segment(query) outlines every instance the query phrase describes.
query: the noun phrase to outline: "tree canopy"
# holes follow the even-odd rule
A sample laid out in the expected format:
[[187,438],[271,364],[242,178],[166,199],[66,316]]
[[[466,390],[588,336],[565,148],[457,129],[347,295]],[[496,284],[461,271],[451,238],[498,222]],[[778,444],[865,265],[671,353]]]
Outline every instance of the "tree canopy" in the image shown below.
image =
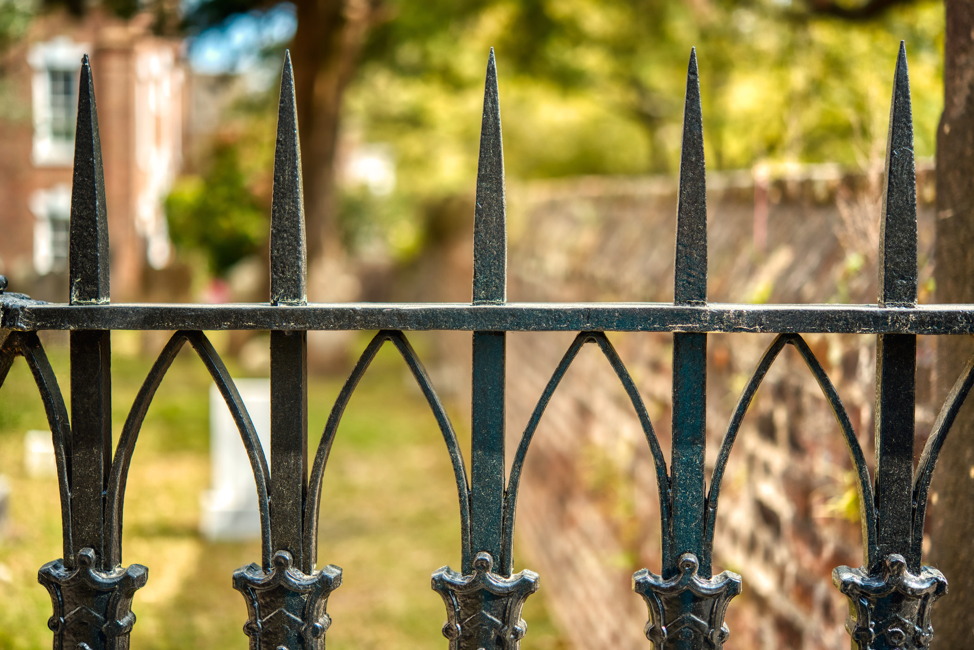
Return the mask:
[[[429,199],[472,190],[475,175],[484,71],[488,49],[496,48],[508,175],[522,179],[588,174],[671,173],[678,162],[685,73],[690,49],[695,45],[699,60],[708,169],[728,169],[827,161],[865,169],[881,160],[884,149],[892,70],[899,41],[905,39],[910,59],[917,156],[932,157],[941,105],[944,5],[932,0],[482,0],[294,0],[297,31],[292,47],[305,163],[310,238],[333,237],[335,224],[367,230],[371,213],[406,224]],[[341,140],[358,144],[381,143],[392,153],[399,179],[395,194],[383,199],[346,186],[338,200],[334,193],[335,157]],[[218,27],[234,14],[273,11],[274,0],[199,0],[183,4],[182,28],[190,34]],[[8,0],[0,13],[0,33],[14,33],[34,4],[28,0]],[[272,164],[266,145],[240,141],[239,147],[260,149],[240,157],[259,155],[269,174]],[[162,15],[178,6],[170,0],[140,3]],[[274,102],[266,101],[266,116],[249,109],[246,119],[273,120]],[[110,0],[110,9],[125,14],[128,0]],[[73,0],[44,0],[78,10],[83,6]],[[267,185],[256,172],[249,183]]]

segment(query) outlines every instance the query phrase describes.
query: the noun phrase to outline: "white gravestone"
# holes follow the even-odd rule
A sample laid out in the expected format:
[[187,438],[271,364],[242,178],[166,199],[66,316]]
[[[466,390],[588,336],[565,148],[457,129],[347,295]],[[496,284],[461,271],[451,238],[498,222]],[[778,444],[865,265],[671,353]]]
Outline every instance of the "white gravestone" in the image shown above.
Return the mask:
[[27,475],[32,478],[52,476],[56,476],[57,474],[52,434],[49,430],[27,430],[24,439],[24,464]]
[[[213,384],[210,389],[210,423],[211,489],[201,494],[201,533],[210,541],[232,541],[260,538],[260,525],[257,495],[252,468],[236,424],[218,388]],[[235,383],[253,423],[265,455],[269,452],[270,436],[270,383],[268,379],[238,379]]]

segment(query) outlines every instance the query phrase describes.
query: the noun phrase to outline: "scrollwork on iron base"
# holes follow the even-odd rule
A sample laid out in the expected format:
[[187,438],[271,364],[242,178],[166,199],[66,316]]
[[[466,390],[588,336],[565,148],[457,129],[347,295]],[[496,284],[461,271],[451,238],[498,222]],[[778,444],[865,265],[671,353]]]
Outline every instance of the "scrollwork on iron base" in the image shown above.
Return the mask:
[[929,648],[933,635],[930,616],[933,603],[947,592],[947,581],[941,572],[929,566],[923,566],[917,576],[908,570],[906,560],[902,555],[891,554],[871,573],[841,565],[833,571],[833,584],[850,599],[850,612],[845,625],[858,650],[885,650],[895,648],[914,650]]
[[47,625],[54,633],[54,650],[128,650],[129,636],[136,619],[130,608],[135,591],[147,584],[148,567],[136,564],[126,568],[120,567],[105,571],[94,568],[96,556],[92,548],[83,548],[75,555],[74,568],[68,568],[62,558],[45,564],[38,572],[38,580],[48,591],[52,599],[54,612]]
[[709,579],[698,577],[699,561],[693,553],[686,553],[680,556],[679,565],[680,574],[666,580],[644,568],[633,575],[633,588],[646,602],[650,617],[645,628],[646,635],[656,650],[672,647],[675,642],[702,639],[705,648],[720,650],[730,632],[723,621],[730,599],[741,593],[742,580],[740,575],[727,571]]
[[476,650],[480,649],[517,650],[521,639],[526,633],[527,625],[520,617],[523,606],[528,596],[539,589],[539,577],[537,573],[525,570],[510,577],[504,577],[492,572],[493,558],[489,553],[481,552],[475,558],[473,575],[464,576],[445,566],[433,573],[431,582],[433,590],[440,594],[446,605],[448,619],[441,632],[450,641],[449,650]]
[[250,637],[250,650],[323,650],[325,646],[325,634],[332,621],[326,611],[328,596],[341,585],[342,570],[331,564],[309,575],[294,567],[292,554],[282,550],[275,553],[272,560],[273,568],[267,573],[257,564],[253,563],[234,571],[232,586],[243,594],[248,608],[249,619],[242,629]]

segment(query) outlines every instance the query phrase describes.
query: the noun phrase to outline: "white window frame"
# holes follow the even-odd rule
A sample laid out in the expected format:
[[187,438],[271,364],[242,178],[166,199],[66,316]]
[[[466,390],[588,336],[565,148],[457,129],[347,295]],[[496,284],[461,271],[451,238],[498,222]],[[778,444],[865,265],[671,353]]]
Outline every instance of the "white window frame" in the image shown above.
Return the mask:
[[73,162],[73,143],[55,139],[52,132],[51,91],[50,70],[72,72],[76,78],[80,70],[82,57],[89,48],[87,43],[76,43],[66,36],[59,36],[49,41],[35,44],[29,50],[27,60],[33,71],[32,84],[32,99],[34,134],[32,152],[33,165],[42,167],[71,166]]
[[61,183],[50,188],[35,191],[30,198],[29,207],[35,218],[34,231],[33,259],[35,272],[42,276],[52,272],[59,273],[67,270],[69,253],[67,236],[60,244],[61,251],[56,250],[55,233],[56,226],[62,229],[69,226],[71,199],[71,186]]

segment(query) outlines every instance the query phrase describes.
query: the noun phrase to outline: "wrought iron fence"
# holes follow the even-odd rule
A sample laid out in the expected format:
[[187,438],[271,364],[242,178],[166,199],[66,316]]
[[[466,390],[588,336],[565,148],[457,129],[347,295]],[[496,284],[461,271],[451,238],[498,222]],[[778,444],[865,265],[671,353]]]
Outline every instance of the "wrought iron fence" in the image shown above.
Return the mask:
[[[270,302],[231,305],[111,304],[107,215],[98,125],[90,65],[86,57],[81,72],[70,229],[70,302],[50,305],[9,291],[0,296],[0,381],[19,354],[28,364],[43,400],[53,437],[61,504],[63,557],[43,565],[38,577],[52,597],[54,648],[126,649],[135,620],[131,602],[148,577],[146,566],[122,566],[123,507],[127,475],[144,416],[171,363],[186,342],[197,352],[229,407],[249,458],[259,502],[262,557],[233,573],[233,584],[246,601],[251,649],[323,649],[328,626],[327,600],[342,581],[341,569],[332,565],[315,568],[321,480],[344,408],[379,349],[388,341],[401,353],[436,418],[451,460],[458,494],[462,545],[459,572],[444,566],[432,575],[432,586],[443,598],[447,612],[442,632],[453,649],[517,648],[527,628],[520,615],[525,599],[539,588],[539,576],[528,570],[513,574],[512,549],[518,488],[530,442],[550,400],[582,346],[593,342],[609,361],[635,409],[654,459],[662,524],[661,574],[644,569],[633,575],[634,589],[649,607],[646,635],[657,649],[721,648],[729,633],[722,620],[732,598],[742,591],[742,577],[729,571],[711,575],[714,532],[721,480],[744,416],[763,379],[786,344],[800,353],[834,412],[856,472],[863,540],[863,566],[835,568],[833,582],[851,601],[847,627],[856,648],[877,650],[927,647],[931,641],[930,606],[948,590],[943,574],[921,564],[922,534],[931,475],[948,432],[974,382],[973,358],[949,393],[917,466],[913,467],[916,335],[974,334],[974,305],[918,305],[916,199],[911,108],[905,47],[901,44],[894,77],[881,221],[879,296],[877,305],[738,305],[707,302],[707,217],[702,119],[696,56],[691,52],[687,81],[676,239],[675,299],[673,303],[508,303],[506,297],[506,224],[501,126],[493,51],[487,69],[475,212],[473,298],[471,304],[309,304],[306,289],[306,252],[300,152],[290,59],[286,57],[281,87],[270,240]],[[823,332],[877,335],[876,472],[874,478],[836,389],[800,333]],[[505,463],[505,333],[516,331],[579,331],[543,392],[521,438],[508,473]],[[707,336],[711,332],[778,334],[759,362],[732,415],[707,486],[705,415]],[[425,369],[405,335],[406,330],[472,331],[473,370],[470,480],[453,426]],[[309,458],[307,435],[307,332],[311,330],[378,330],[340,392],[313,458]],[[606,332],[672,332],[673,336],[672,456],[669,469],[639,391]],[[270,466],[241,397],[204,330],[270,330],[271,418]],[[139,391],[113,453],[111,446],[111,330],[175,330]],[[36,332],[43,330],[69,330],[71,416]]]

